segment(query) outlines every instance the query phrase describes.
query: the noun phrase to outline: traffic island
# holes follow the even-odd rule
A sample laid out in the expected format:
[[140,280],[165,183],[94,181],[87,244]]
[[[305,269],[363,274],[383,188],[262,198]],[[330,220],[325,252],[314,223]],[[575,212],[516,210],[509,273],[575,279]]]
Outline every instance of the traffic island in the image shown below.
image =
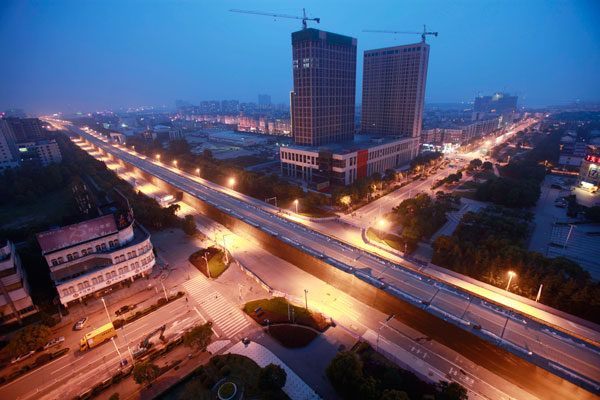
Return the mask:
[[211,247],[199,250],[190,255],[189,262],[193,265],[208,278],[216,279],[227,269],[230,259],[226,256],[224,252],[214,247]]
[[[265,370],[250,358],[237,354],[227,354],[212,357],[209,362],[196,368],[183,379],[161,394],[158,399],[162,400],[181,399],[199,399],[203,398],[236,400],[244,398],[261,399],[279,399],[284,400],[289,398],[281,388],[262,388],[259,384],[261,372]],[[232,392],[231,388],[236,389]]]
[[265,326],[280,323],[293,323],[310,327],[322,333],[330,325],[329,320],[320,313],[312,312],[303,307],[289,303],[284,297],[277,297],[272,299],[262,299],[249,302],[244,305],[244,311],[252,318],[261,325]]

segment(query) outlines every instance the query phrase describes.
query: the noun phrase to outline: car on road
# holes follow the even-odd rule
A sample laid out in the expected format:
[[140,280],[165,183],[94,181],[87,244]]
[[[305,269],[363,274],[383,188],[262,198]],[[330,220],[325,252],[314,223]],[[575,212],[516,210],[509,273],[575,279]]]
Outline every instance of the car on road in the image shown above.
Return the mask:
[[11,364],[14,364],[21,361],[26,359],[32,356],[35,352],[34,350],[27,352],[15,357],[11,360]]
[[49,341],[43,348],[45,350],[49,348],[64,342],[65,338],[61,336],[62,337],[55,338]]
[[83,318],[76,322],[73,329],[76,330],[81,330],[83,329],[85,325],[88,320],[88,317],[83,317]]
[[554,205],[557,207],[562,208],[566,208],[567,206],[567,202],[565,198],[563,197],[561,198],[557,198]]

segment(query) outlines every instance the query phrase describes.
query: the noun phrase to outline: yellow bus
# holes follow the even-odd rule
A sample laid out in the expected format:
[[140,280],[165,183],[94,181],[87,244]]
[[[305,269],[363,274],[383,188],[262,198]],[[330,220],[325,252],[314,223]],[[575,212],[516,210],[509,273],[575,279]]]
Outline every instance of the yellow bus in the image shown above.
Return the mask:
[[116,332],[112,323],[109,323],[88,333],[83,337],[81,339],[80,344],[80,348],[82,352],[86,350],[94,347],[115,336],[116,336]]

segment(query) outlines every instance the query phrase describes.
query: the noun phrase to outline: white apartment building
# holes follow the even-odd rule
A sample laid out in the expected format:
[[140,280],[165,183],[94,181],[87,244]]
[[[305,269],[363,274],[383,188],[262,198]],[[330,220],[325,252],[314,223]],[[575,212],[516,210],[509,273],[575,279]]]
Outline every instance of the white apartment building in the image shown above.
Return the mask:
[[42,140],[30,142],[23,142],[18,144],[19,150],[21,152],[34,152],[37,154],[37,158],[44,167],[52,163],[60,163],[62,160],[62,155],[59,148],[58,143],[53,139],[51,140]]
[[25,272],[22,266],[20,258],[16,252],[14,244],[5,239],[0,239],[0,324],[6,324],[14,322],[21,322],[21,319],[37,311],[29,294],[30,290],[27,280]]
[[127,280],[132,280],[150,274],[155,263],[153,248],[148,231],[134,222],[131,212],[127,213],[106,215],[90,220],[37,234],[36,236],[50,270],[50,274],[58,292],[62,304],[67,306],[74,301],[78,301],[92,295],[100,295],[106,290]]
[[369,135],[355,135],[354,140],[323,146],[318,148],[305,146],[280,147],[281,174],[283,175],[318,183],[326,182],[338,185],[348,185],[359,179],[378,173],[384,174],[387,169],[396,169],[409,162],[417,155],[418,143],[418,138],[408,138],[376,137]]

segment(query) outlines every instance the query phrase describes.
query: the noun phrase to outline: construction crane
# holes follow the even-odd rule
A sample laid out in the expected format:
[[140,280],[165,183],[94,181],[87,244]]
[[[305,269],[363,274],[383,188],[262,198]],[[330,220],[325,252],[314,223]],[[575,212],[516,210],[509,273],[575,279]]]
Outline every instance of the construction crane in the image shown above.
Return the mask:
[[424,24],[424,27],[423,32],[407,31],[398,31],[376,30],[363,30],[363,32],[380,33],[401,34],[420,34],[422,39],[422,42],[425,43],[426,35],[432,35],[436,37],[438,36],[438,32],[429,32],[426,30],[426,26]]
[[303,16],[300,17],[291,15],[279,14],[268,13],[253,11],[233,9],[228,10],[231,12],[251,14],[259,15],[270,16],[277,18],[286,18],[302,20],[303,30],[307,29],[307,21],[314,21],[320,24],[320,18],[310,18],[306,16],[305,10],[303,7]]

